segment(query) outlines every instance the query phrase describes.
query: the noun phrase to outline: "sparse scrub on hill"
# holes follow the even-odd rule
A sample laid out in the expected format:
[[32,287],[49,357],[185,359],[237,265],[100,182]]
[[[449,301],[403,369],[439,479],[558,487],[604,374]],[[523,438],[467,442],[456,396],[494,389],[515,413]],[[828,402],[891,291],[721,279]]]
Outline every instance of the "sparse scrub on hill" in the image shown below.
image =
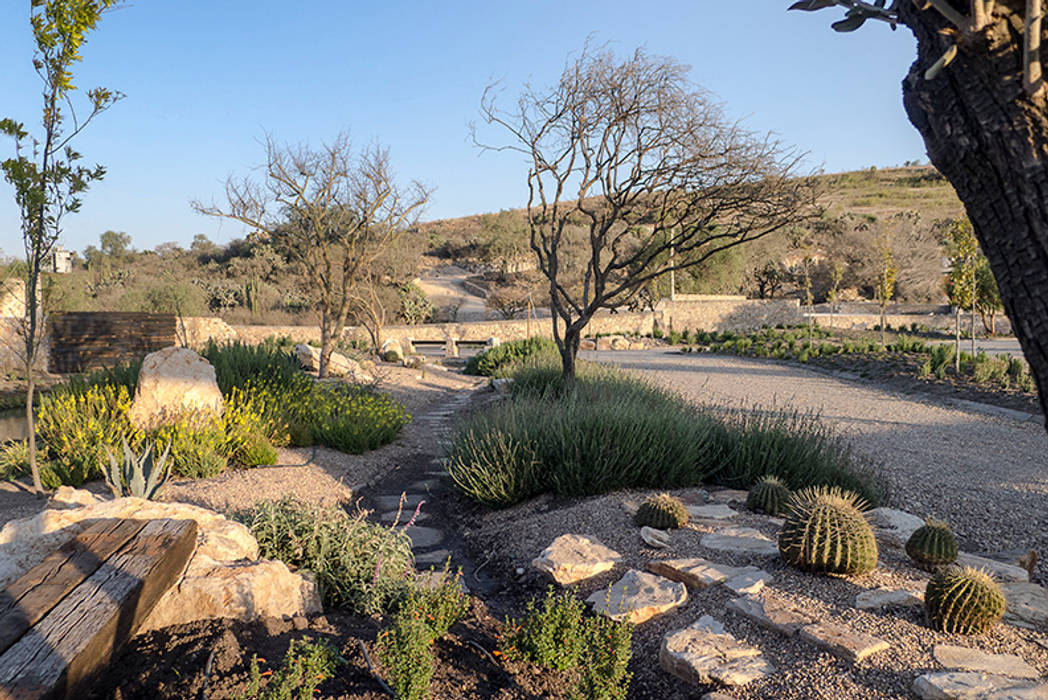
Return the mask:
[[545,491],[568,496],[586,496],[629,487],[673,488],[713,482],[745,487],[767,474],[777,475],[793,488],[816,484],[837,485],[853,489],[872,501],[880,500],[879,488],[840,438],[812,416],[785,411],[723,413],[690,404],[667,391],[616,369],[583,363],[574,386],[563,385],[558,366],[550,363],[526,366],[516,373],[510,399],[468,419],[458,428],[450,450],[449,472],[460,489],[473,499],[493,507],[509,506]]

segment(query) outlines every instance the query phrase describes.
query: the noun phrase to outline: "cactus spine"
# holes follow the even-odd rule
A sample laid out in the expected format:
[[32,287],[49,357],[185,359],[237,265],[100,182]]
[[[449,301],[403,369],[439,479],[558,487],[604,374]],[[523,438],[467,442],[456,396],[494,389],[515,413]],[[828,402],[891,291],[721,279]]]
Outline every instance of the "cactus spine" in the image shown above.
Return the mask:
[[688,511],[680,500],[666,493],[648,497],[640,506],[634,518],[634,522],[640,526],[646,526],[658,529],[678,528],[687,524],[689,519]]
[[783,561],[803,570],[832,574],[856,575],[870,572],[877,565],[878,551],[873,532],[863,513],[866,505],[857,495],[842,490],[838,487],[810,487],[795,493],[788,504],[784,524],[779,533],[778,546]]
[[933,628],[948,633],[979,634],[987,631],[1002,618],[1007,603],[1000,588],[986,572],[971,568],[960,569],[956,567],[949,567],[936,574],[927,585],[925,596],[925,608],[929,622]]
[[751,486],[747,499],[747,506],[754,510],[762,511],[770,515],[779,516],[785,513],[786,506],[792,494],[781,479],[775,476],[766,476]]
[[907,554],[922,568],[933,571],[943,566],[953,563],[957,557],[957,546],[955,538],[948,524],[944,522],[929,518],[924,526],[917,529],[908,540],[905,547]]

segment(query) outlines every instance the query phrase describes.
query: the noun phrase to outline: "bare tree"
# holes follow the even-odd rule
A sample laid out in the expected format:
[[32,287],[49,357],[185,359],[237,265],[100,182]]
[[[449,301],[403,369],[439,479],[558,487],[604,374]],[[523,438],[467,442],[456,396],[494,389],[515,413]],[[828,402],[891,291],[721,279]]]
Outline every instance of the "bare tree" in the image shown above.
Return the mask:
[[[592,51],[587,45],[575,60],[568,62],[558,83],[547,90],[526,86],[513,110],[497,108],[495,85],[486,89],[480,109],[486,122],[504,127],[512,138],[508,145],[485,147],[522,153],[528,163],[528,222],[530,245],[549,284],[554,336],[561,352],[564,380],[572,381],[581,333],[598,309],[620,306],[651,281],[669,272],[698,264],[720,251],[799,222],[813,197],[811,181],[794,177],[798,158],[769,137],[757,137],[725,119],[718,105],[687,77],[688,68],[671,59],[652,57],[640,50],[621,62],[609,50]],[[573,239],[583,243],[579,257],[566,254]]]
[[429,190],[416,181],[404,189],[397,184],[390,166],[388,150],[373,144],[356,155],[346,135],[342,134],[317,150],[302,145],[295,147],[277,144],[270,136],[266,141],[267,160],[261,182],[230,178],[225,186],[229,209],[192,203],[199,213],[233,219],[257,230],[308,277],[313,298],[321,315],[321,356],[318,376],[325,377],[334,342],[342,337],[350,307],[361,298],[359,289],[372,264],[414,223],[429,197]]

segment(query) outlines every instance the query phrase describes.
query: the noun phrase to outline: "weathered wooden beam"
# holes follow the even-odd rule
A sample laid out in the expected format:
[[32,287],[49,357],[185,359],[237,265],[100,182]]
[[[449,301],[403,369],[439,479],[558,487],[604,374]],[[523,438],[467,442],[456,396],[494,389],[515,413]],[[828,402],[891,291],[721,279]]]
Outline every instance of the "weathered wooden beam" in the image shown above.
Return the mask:
[[98,521],[62,546],[0,593],[0,655],[14,644],[31,626],[35,624],[142,529],[147,520],[125,520],[112,518]]
[[109,663],[123,644],[132,636],[167,589],[176,582],[195,547],[197,524],[190,520],[153,520],[84,582],[79,585],[0,657],[0,700],[54,700],[77,697],[77,687],[95,672]]

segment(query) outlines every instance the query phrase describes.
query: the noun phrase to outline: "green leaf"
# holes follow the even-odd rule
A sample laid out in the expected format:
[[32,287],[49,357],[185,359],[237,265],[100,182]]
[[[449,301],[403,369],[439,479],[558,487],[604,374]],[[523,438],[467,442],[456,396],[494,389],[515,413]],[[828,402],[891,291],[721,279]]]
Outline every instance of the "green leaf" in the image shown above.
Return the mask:
[[842,20],[831,24],[831,28],[839,32],[849,32],[854,31],[861,27],[865,22],[868,17],[864,14],[855,14],[849,13],[849,16]]
[[789,7],[788,10],[814,11],[836,6],[838,3],[834,0],[800,0]]

